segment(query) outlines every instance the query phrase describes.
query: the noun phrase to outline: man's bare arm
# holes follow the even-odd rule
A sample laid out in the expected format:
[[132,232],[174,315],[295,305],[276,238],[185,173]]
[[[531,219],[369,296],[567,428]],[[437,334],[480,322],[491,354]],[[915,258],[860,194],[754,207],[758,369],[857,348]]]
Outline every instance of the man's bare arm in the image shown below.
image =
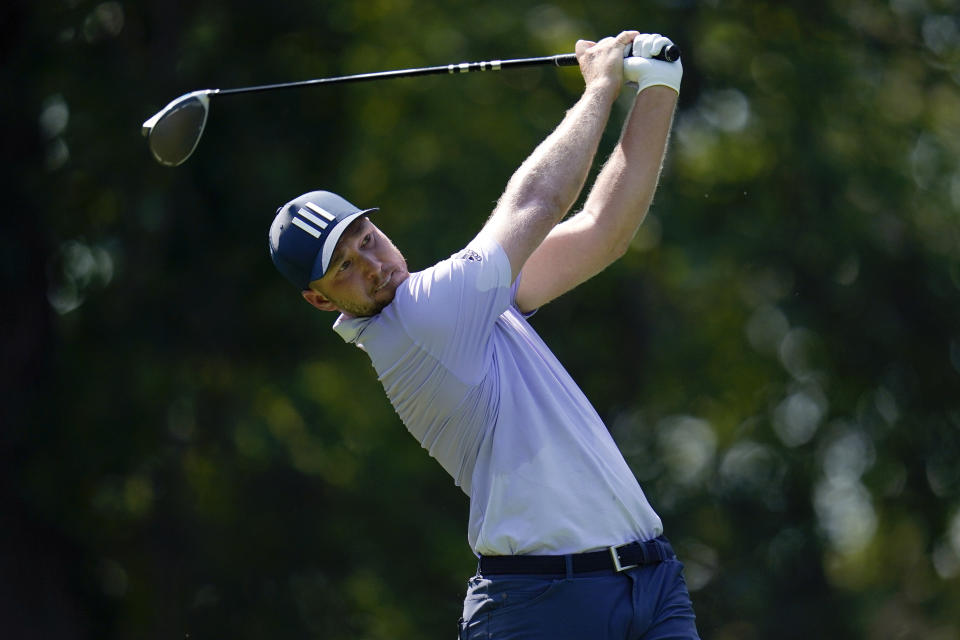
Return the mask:
[[529,311],[543,305],[595,275],[624,254],[649,208],[657,185],[677,99],[677,92],[666,86],[651,86],[639,94],[627,120],[621,138],[599,175],[581,212],[555,227],[526,262],[516,301],[521,310]]
[[582,41],[577,42],[576,51],[586,86],[580,99],[567,113],[560,125],[544,140],[513,175],[483,231],[494,236],[509,257],[514,277],[519,273],[533,252],[573,205],[582,189],[595,155],[611,109],[623,83],[623,48],[637,35],[637,31],[625,31],[615,38],[606,38],[597,43]]

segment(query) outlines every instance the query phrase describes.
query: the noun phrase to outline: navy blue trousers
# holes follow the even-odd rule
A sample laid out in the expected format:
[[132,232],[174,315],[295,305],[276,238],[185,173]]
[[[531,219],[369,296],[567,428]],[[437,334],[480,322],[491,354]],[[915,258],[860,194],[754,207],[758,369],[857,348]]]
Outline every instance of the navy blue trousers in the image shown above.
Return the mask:
[[469,581],[460,627],[459,640],[699,640],[694,613],[682,571],[684,565],[674,558],[666,561],[617,573],[610,571],[561,576],[507,575],[475,576]]

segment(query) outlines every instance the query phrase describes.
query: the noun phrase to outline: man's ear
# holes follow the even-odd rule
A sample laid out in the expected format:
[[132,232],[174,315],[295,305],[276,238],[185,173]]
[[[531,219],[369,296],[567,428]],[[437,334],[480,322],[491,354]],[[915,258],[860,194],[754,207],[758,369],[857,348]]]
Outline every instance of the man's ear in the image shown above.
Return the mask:
[[316,308],[323,311],[336,311],[338,310],[334,304],[317,291],[311,290],[304,290],[302,293],[303,298],[309,303]]

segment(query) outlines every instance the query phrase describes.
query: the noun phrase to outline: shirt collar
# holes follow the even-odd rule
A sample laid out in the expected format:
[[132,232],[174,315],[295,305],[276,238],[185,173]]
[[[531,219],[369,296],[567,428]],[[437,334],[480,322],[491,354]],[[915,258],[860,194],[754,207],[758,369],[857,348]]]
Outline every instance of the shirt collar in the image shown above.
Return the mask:
[[368,323],[372,320],[373,316],[363,317],[354,317],[341,314],[337,319],[333,325],[333,329],[346,343],[356,343]]

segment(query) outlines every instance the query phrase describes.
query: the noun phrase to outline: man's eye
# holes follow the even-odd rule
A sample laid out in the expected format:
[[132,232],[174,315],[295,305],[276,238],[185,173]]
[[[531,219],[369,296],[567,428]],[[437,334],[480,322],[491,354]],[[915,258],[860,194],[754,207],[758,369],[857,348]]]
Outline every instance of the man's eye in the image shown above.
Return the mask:
[[343,260],[345,261],[341,262],[338,268],[338,271],[344,271],[349,267],[351,263],[350,260]]
[[371,239],[371,235],[367,234],[363,239],[361,245],[361,246],[365,246],[369,243]]

